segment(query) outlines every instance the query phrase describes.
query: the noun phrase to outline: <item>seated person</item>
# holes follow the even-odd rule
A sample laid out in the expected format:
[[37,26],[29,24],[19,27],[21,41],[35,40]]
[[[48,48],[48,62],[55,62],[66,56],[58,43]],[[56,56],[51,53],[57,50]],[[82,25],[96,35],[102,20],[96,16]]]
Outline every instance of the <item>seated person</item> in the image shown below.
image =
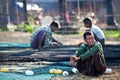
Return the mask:
[[58,29],[60,28],[60,26],[58,22],[54,21],[50,24],[46,25],[40,27],[32,33],[32,35],[30,39],[30,42],[31,48],[36,49],[38,49],[48,47],[57,46],[62,45],[62,43],[57,41],[56,39],[52,37],[53,32]]
[[80,47],[75,53],[75,54],[70,57],[70,65],[74,66],[75,64],[75,62],[77,62],[76,67],[80,73],[81,73],[88,76],[97,76],[101,75],[105,72],[106,68],[105,60],[104,58],[102,46],[100,43],[95,41],[93,33],[89,31],[85,32],[83,36],[84,38],[85,43],[82,43]]
[[83,21],[85,27],[89,29],[89,30],[93,32],[94,36],[96,41],[100,42],[103,47],[105,44],[105,36],[103,32],[97,25],[93,24],[91,20],[89,18],[85,18]]

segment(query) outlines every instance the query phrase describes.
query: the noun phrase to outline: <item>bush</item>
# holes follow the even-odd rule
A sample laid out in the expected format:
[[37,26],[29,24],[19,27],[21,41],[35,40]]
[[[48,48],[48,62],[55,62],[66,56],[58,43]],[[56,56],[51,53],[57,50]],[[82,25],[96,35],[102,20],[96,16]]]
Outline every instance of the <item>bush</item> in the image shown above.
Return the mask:
[[26,24],[25,26],[26,30],[26,31],[31,33],[35,30],[34,27]]
[[28,32],[32,33],[35,29],[33,28],[35,27],[28,24],[27,24],[22,23],[18,25],[16,31]]
[[120,30],[103,30],[104,33],[106,37],[115,37],[113,38],[118,37],[120,36]]

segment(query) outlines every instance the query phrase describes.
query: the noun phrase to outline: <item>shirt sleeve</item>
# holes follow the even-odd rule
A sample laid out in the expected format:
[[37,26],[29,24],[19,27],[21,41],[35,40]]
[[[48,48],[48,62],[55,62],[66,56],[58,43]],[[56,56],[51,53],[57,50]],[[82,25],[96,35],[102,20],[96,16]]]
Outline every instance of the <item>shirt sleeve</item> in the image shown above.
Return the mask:
[[78,50],[73,54],[78,57],[82,54],[85,53],[86,50],[85,45],[86,44],[82,44]]
[[93,56],[98,50],[99,52],[99,44],[95,44],[93,47],[88,50],[83,54],[80,55],[80,58],[83,60],[87,59],[88,57]]

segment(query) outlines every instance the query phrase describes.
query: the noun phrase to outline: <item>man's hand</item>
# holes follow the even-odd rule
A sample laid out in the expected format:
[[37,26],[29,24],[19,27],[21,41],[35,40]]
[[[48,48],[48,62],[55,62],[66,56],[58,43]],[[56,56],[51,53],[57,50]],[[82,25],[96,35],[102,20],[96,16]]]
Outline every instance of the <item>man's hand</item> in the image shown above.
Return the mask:
[[53,42],[52,44],[55,46],[59,46],[64,45],[60,42]]
[[70,65],[74,66],[75,62],[76,61],[80,60],[80,57],[77,57],[73,55],[73,56],[70,57]]
[[75,62],[75,56],[71,56],[70,59],[70,65],[74,66]]
[[60,42],[57,42],[57,46],[59,46],[64,45]]

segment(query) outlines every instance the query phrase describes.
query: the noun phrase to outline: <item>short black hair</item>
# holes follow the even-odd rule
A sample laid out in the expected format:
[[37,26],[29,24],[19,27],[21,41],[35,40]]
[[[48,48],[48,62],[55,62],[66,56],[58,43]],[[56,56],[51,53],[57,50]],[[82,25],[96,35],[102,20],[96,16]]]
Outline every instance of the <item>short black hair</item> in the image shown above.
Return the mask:
[[54,26],[55,27],[60,28],[60,26],[59,22],[55,21],[53,21],[50,25],[50,26]]
[[84,18],[83,22],[86,23],[92,23],[91,19],[87,18]]
[[93,34],[91,31],[87,31],[83,34],[83,38],[86,39],[86,36],[90,35],[94,35]]

